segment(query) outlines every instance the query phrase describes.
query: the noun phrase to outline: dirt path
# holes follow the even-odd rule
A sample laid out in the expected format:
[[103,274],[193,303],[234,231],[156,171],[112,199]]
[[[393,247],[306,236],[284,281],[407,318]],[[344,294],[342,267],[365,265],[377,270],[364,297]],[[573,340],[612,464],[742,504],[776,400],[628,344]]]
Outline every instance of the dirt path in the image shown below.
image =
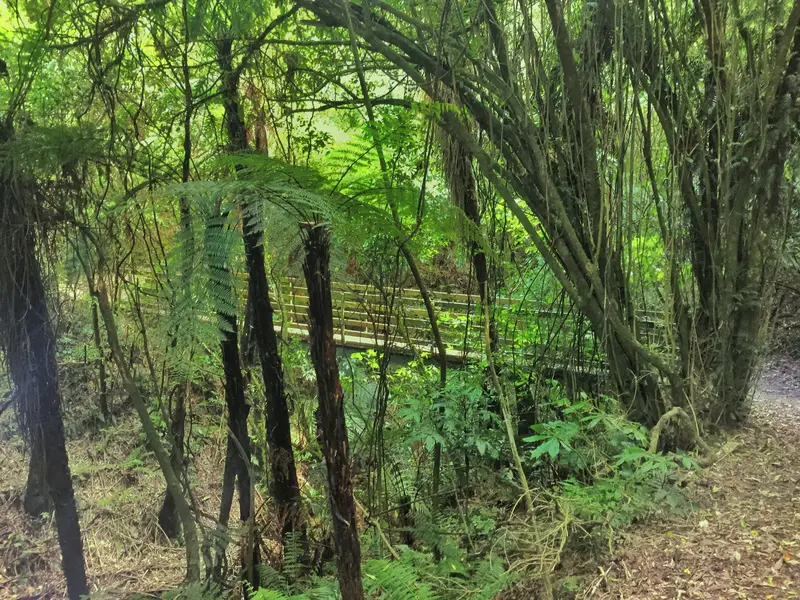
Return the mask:
[[615,559],[599,572],[584,594],[584,599],[605,600],[707,599],[712,600],[779,600],[800,598],[800,376],[800,370],[789,364],[777,364],[765,369],[750,422],[726,443],[720,459],[689,486],[689,495],[699,507],[688,518],[648,522],[624,535]]

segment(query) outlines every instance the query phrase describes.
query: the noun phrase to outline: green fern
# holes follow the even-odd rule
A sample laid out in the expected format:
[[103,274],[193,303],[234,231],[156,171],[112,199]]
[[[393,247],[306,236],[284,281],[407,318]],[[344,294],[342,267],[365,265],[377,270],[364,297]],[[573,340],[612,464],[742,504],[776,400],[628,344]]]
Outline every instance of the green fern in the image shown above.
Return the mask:
[[328,580],[320,580],[314,587],[302,593],[292,594],[281,589],[271,589],[263,587],[258,590],[251,592],[249,596],[250,600],[341,600],[341,595],[335,582]]
[[514,582],[514,575],[506,570],[501,560],[490,556],[489,558],[481,562],[478,567],[472,580],[479,584],[480,587],[468,596],[473,600],[491,600]]
[[364,575],[364,582],[365,588],[371,595],[388,600],[434,600],[438,597],[432,590],[429,584],[420,580],[417,570],[411,565],[405,562],[378,560],[369,560],[365,566]]
[[304,536],[297,532],[291,532],[286,535],[284,547],[284,551],[283,572],[285,577],[291,584],[291,589],[295,588],[303,583],[302,579],[305,566],[303,563],[304,555]]
[[260,585],[262,589],[272,590],[287,594],[290,593],[288,581],[281,573],[269,565],[259,564],[257,567],[260,581]]

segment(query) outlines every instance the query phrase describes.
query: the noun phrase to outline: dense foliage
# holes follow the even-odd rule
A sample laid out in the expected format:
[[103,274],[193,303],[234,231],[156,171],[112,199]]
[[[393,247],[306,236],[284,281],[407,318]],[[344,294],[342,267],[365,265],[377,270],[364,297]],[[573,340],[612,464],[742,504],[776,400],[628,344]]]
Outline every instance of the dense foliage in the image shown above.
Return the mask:
[[[800,81],[800,3],[786,0],[636,0],[632,2],[336,0],[207,0],[83,1],[0,2],[0,270],[0,334],[14,413],[31,458],[24,508],[33,518],[54,509],[70,599],[90,592],[67,453],[69,439],[137,421],[140,433],[125,468],[158,468],[165,477],[157,520],[161,534],[186,548],[186,585],[164,597],[334,598],[491,598],[524,577],[551,598],[565,553],[609,547],[618,528],[655,511],[686,509],[679,485],[706,431],[744,419],[764,346],[781,263],[793,264],[797,144]],[[213,509],[201,508],[193,491],[204,451],[224,454]]]

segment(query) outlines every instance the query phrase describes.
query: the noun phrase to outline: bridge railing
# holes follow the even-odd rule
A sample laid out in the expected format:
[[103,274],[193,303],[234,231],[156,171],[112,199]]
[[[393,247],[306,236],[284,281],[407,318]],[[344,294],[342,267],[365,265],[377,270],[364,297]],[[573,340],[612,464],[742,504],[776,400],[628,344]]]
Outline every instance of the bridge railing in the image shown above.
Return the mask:
[[[349,348],[388,348],[397,353],[437,355],[428,314],[419,290],[412,288],[394,288],[382,290],[374,286],[333,280],[331,286],[336,343]],[[587,321],[567,302],[548,305],[516,298],[498,297],[493,300],[493,311],[500,349],[513,352],[530,360],[543,360],[548,363],[603,362],[603,349],[597,346]],[[449,359],[481,358],[484,353],[484,318],[478,295],[431,290],[429,294],[434,305],[440,332]],[[277,326],[284,337],[308,339],[309,329],[307,312],[308,297],[304,279],[299,277],[282,277],[275,281],[271,296]],[[661,316],[655,313],[639,314],[636,321],[638,339],[650,345],[663,345],[667,343]],[[241,272],[236,276],[246,290],[247,275]],[[156,289],[149,287],[147,296],[158,297]]]
[[[428,314],[419,290],[411,288],[398,288],[383,290],[368,285],[335,281],[331,285],[336,341],[342,346],[368,348],[390,344],[394,351],[437,353],[432,334]],[[574,355],[576,344],[588,359],[603,352],[596,347],[588,326],[574,310],[557,306],[542,306],[530,301],[500,297],[493,302],[500,346],[529,355],[548,349],[552,359],[572,345],[569,353]],[[429,291],[435,309],[440,332],[449,358],[463,358],[482,355],[484,350],[484,320],[478,296],[452,292]],[[280,327],[288,334],[305,338],[308,334],[307,306],[308,298],[304,280],[292,277],[282,277],[273,296],[273,305],[280,318]],[[637,320],[638,335],[648,344],[660,343],[665,335],[656,315],[641,315]]]

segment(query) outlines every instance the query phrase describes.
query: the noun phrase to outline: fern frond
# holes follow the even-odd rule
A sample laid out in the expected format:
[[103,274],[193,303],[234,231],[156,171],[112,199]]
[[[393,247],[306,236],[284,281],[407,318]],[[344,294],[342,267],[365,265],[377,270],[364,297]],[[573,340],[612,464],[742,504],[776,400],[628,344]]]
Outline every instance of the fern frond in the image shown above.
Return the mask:
[[90,124],[83,124],[74,127],[66,126],[43,127],[39,126],[21,128],[12,139],[0,145],[0,170],[7,173],[9,169],[23,167],[28,170],[42,173],[49,177],[58,172],[64,165],[85,161],[103,160],[104,154],[104,133],[101,128]]
[[262,589],[277,591],[284,593],[289,593],[289,586],[286,577],[269,565],[259,564],[257,567],[259,573],[260,583]]
[[514,582],[514,574],[509,572],[505,569],[502,561],[496,557],[491,556],[481,562],[476,571],[473,580],[481,586],[477,591],[469,596],[475,600],[491,600]]
[[436,595],[427,583],[420,581],[416,570],[409,564],[403,562],[380,560],[369,560],[365,566],[364,573],[364,581],[365,589],[371,594],[380,594],[382,598],[389,600],[435,600]]

